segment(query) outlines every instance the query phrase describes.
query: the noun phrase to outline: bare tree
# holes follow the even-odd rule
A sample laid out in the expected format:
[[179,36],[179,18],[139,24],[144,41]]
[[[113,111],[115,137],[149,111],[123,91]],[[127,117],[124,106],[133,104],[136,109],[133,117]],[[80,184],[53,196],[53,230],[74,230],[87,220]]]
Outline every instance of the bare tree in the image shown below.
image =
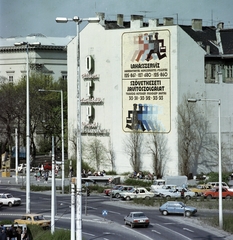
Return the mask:
[[112,171],[115,171],[115,152],[111,141],[111,137],[109,140],[109,145],[107,150],[108,158],[111,163],[112,169]]
[[125,147],[125,151],[126,153],[129,157],[130,163],[134,171],[139,172],[141,169],[141,164],[142,166],[141,159],[142,152],[143,138],[143,134],[140,132],[136,130],[133,130],[128,136],[127,134],[125,141],[124,140]]
[[216,141],[216,137],[212,134],[210,134],[209,123],[205,118],[198,104],[188,103],[186,94],[185,96],[184,94],[182,103],[178,107],[178,133],[179,137],[178,144],[179,157],[180,159],[179,163],[180,173],[187,176],[191,173],[196,174],[198,166],[203,165],[206,167],[210,166],[216,158],[218,150],[218,145]]
[[163,176],[167,160],[168,156],[167,141],[167,139],[165,135],[160,133],[153,133],[149,135],[149,140],[147,143],[147,145],[148,149],[152,156],[153,171],[155,175],[157,178],[161,178]]
[[89,161],[91,165],[94,165],[97,171],[99,171],[101,166],[106,166],[107,162],[108,164],[107,157],[107,151],[105,147],[102,142],[98,139],[97,138],[93,138],[87,143],[83,145],[83,156]]

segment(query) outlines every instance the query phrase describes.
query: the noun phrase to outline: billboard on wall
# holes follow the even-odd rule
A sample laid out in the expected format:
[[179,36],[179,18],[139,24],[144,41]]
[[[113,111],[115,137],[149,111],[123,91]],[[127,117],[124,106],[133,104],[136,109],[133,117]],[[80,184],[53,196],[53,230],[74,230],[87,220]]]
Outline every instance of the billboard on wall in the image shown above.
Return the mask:
[[130,132],[133,130],[140,130],[144,132],[154,132],[169,133],[171,122],[170,109],[170,32],[167,30],[157,30],[159,31],[135,32],[127,32],[122,35],[122,74],[123,114],[123,130],[126,132]]

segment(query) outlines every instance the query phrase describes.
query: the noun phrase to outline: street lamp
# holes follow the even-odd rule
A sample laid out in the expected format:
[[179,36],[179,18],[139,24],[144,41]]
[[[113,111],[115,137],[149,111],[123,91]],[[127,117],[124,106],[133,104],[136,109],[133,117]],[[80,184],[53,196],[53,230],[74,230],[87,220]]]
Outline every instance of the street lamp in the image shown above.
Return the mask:
[[62,147],[62,194],[64,194],[64,177],[65,179],[64,172],[64,125],[63,108],[63,90],[50,90],[40,89],[37,91],[42,92],[57,92],[61,93],[61,131]]
[[188,102],[192,102],[194,103],[198,101],[208,101],[217,102],[218,104],[218,116],[219,120],[218,122],[219,140],[219,226],[222,230],[223,224],[223,219],[222,202],[222,169],[221,152],[221,100],[219,99],[188,99]]
[[[81,80],[80,71],[80,33],[79,26],[82,21],[87,21],[90,23],[97,23],[101,20],[100,19],[96,17],[92,18],[82,18],[82,19],[77,16],[71,18],[57,17],[56,20],[57,23],[67,23],[68,21],[72,21],[76,23],[77,27],[77,42],[78,46],[77,55],[76,60],[77,58],[77,65],[79,69],[77,76],[77,150],[76,171],[76,239],[82,239],[82,198],[81,171],[81,119],[81,87],[80,78]],[[71,239],[74,237],[72,234]],[[71,229],[72,233],[73,229]],[[70,220],[73,221],[73,219]]]
[[32,43],[24,42],[18,42],[13,45],[17,46],[21,46],[25,45],[26,47],[26,52],[27,56],[26,61],[26,213],[30,213],[30,119],[29,100],[29,52],[29,46],[32,47],[39,46],[42,44],[39,42]]

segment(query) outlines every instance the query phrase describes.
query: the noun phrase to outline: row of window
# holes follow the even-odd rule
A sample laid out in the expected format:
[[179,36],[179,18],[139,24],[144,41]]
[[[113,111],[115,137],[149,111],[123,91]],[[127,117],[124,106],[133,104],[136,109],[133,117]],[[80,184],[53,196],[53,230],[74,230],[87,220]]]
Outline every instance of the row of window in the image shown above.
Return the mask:
[[205,83],[221,83],[219,82],[228,83],[233,83],[233,63],[227,64],[225,65],[213,63],[209,63],[205,65]]

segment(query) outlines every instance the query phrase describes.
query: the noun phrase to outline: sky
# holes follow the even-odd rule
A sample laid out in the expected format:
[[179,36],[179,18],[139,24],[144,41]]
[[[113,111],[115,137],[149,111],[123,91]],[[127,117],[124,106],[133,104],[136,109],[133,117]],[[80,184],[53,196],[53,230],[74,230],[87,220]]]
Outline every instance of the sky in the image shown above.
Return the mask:
[[175,24],[178,16],[178,24],[191,25],[191,20],[195,18],[202,19],[205,26],[216,25],[220,22],[224,22],[224,28],[233,28],[233,16],[232,12],[233,6],[233,0],[0,0],[0,37],[6,38],[16,36],[21,36],[25,37],[30,34],[39,33],[49,37],[59,37],[72,36],[76,35],[76,27],[75,23],[59,24],[55,22],[55,17],[67,17],[72,18],[77,15],[82,18],[95,17],[97,12],[104,12],[106,20],[116,20],[117,14],[124,14],[124,20],[130,20],[130,15],[143,15],[146,22],[151,18],[158,18],[161,23],[163,22],[163,17],[173,17]]

